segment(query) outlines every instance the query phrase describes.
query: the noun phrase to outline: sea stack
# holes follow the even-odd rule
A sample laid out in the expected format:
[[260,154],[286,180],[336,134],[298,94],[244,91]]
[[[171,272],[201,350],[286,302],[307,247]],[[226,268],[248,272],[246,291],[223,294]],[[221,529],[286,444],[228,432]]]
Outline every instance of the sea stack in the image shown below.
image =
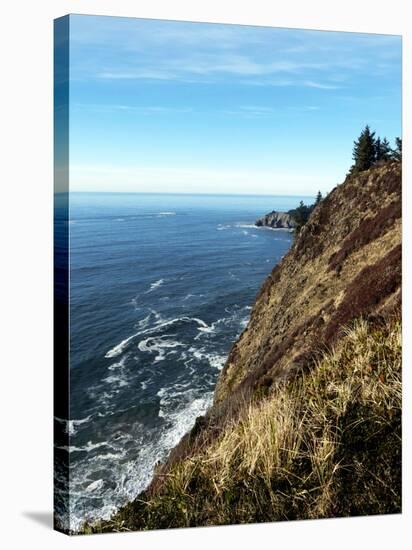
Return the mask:
[[284,212],[273,211],[255,221],[255,225],[258,227],[267,227],[275,229],[292,229],[296,227],[296,223],[290,213]]

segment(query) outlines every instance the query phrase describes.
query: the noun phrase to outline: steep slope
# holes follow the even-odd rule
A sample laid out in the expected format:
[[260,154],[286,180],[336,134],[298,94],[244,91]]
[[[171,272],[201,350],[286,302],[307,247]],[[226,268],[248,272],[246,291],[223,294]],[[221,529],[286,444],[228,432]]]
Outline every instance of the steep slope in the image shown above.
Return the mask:
[[94,527],[96,532],[211,525],[393,513],[401,512],[401,366],[400,325],[396,318],[376,324],[359,321],[345,334],[333,352],[323,355],[307,375],[296,378],[293,382],[280,384],[271,396],[253,400],[213,439],[193,452],[190,457],[173,463],[159,484],[119,511],[112,520]]
[[270,386],[274,381],[304,365],[315,350],[324,345],[330,345],[339,337],[339,327],[356,317],[392,307],[400,301],[401,265],[401,167],[397,162],[366,171],[338,186],[317,206],[287,255],[274,269],[263,285],[257,297],[248,326],[232,349],[217,386],[215,401],[219,402],[232,395],[234,390],[243,391],[260,386]]
[[248,325],[233,347],[217,384],[213,406],[171,454],[167,463],[159,468],[150,487],[112,519],[87,530],[104,531],[174,527],[399,512],[401,508],[401,337],[400,311],[401,289],[401,167],[399,163],[389,163],[348,178],[317,206],[288,253],[267,278],[259,292]]

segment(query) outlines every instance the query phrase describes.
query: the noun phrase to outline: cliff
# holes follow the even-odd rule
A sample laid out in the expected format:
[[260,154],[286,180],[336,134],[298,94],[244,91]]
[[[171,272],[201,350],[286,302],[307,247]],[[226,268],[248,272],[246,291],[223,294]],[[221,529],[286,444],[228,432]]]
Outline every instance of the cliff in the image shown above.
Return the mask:
[[273,270],[261,288],[252,311],[249,324],[233,347],[217,386],[215,402],[220,402],[237,390],[248,391],[248,387],[270,386],[274,381],[291,374],[305,364],[316,348],[333,344],[339,336],[339,328],[357,317],[393,308],[400,300],[401,266],[401,171],[399,164],[393,163],[363,172],[334,189],[315,209],[288,254]]
[[296,225],[295,221],[289,213],[273,211],[255,221],[255,225],[258,227],[269,227],[274,229],[278,228],[289,229],[293,229]]
[[400,312],[401,290],[401,164],[392,162],[349,177],[317,205],[287,254],[266,279],[257,296],[248,325],[233,346],[217,384],[213,406],[171,454],[167,463],[159,468],[151,485],[139,498],[124,508],[110,521],[89,529],[103,531],[254,522],[401,512],[401,335]]

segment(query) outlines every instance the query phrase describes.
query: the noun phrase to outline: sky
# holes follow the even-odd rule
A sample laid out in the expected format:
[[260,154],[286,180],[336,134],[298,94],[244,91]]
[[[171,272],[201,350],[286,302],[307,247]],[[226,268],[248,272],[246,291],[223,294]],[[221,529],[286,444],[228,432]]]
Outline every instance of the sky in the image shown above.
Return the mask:
[[395,137],[401,135],[401,38],[397,36],[151,20],[130,18],[72,15],[70,22],[70,191],[213,193],[311,195],[320,190],[323,194],[343,180],[352,162],[353,141],[366,124],[393,143]]

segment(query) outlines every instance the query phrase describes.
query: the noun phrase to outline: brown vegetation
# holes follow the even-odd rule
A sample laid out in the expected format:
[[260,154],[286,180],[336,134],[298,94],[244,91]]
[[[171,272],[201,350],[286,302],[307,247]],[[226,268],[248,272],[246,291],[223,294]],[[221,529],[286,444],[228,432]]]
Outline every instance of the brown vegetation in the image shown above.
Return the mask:
[[220,402],[231,396],[236,388],[244,386],[253,381],[254,385],[264,385],[290,375],[289,371],[298,369],[301,361],[331,342],[340,324],[344,324],[360,315],[384,308],[400,288],[400,251],[390,254],[401,243],[401,168],[399,163],[390,163],[347,178],[343,184],[335,188],[315,209],[287,255],[274,269],[262,286],[253,309],[249,325],[233,348],[218,383],[215,402]]
[[245,404],[239,417],[226,425],[213,441],[200,447],[188,459],[176,461],[155,486],[125,507],[111,520],[89,528],[85,532],[116,531],[333,517],[401,512],[401,454],[400,449],[401,427],[401,328],[398,319],[394,316],[372,323],[361,320],[345,331],[338,345],[322,355],[307,373],[303,373],[293,381],[283,381],[271,395]]

